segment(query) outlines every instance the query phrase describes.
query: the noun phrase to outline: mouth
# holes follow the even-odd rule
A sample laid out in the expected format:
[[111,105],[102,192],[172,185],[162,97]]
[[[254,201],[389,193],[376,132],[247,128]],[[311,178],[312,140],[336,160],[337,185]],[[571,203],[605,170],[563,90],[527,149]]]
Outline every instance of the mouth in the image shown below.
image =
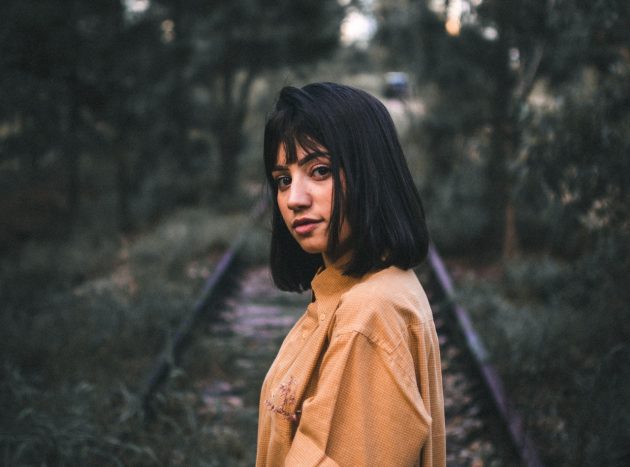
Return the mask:
[[312,232],[322,220],[318,220],[309,218],[301,218],[296,220],[292,223],[292,227],[295,232],[302,235]]

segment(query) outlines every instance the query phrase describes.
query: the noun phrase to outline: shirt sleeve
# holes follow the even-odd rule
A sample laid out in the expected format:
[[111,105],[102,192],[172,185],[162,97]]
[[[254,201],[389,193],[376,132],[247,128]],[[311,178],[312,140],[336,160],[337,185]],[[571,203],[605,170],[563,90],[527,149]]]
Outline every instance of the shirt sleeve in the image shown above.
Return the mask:
[[413,362],[403,342],[395,346],[383,345],[373,338],[353,330],[333,337],[318,369],[318,382],[312,394],[303,401],[301,414],[294,439],[285,462],[285,466],[411,466],[418,465],[421,449],[430,431],[431,419],[425,408],[415,380]]

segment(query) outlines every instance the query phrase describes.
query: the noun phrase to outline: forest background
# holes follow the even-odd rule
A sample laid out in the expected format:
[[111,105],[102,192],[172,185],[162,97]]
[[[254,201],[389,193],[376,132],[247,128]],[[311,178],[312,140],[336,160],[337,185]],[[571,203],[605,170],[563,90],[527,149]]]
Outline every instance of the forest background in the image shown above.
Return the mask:
[[[237,427],[255,424],[255,413],[238,422],[232,431],[214,425],[190,408],[180,374],[174,374],[161,398],[162,430],[147,430],[137,405],[137,394],[152,360],[195,300],[218,255],[246,223],[247,211],[263,192],[261,144],[263,122],[281,86],[325,80],[354,84],[382,97],[385,72],[396,70],[409,75],[411,92],[401,99],[384,99],[394,114],[412,171],[425,202],[432,237],[458,281],[458,299],[470,312],[548,465],[627,465],[630,459],[630,196],[630,4],[624,0],[279,0],[191,0],[184,2],[165,0],[4,0],[0,6],[0,367],[0,455],[5,465],[231,465],[249,465],[253,441]],[[265,263],[267,229],[252,228],[246,249],[250,263]],[[216,371],[216,362],[189,371]],[[355,25],[363,25],[364,35],[352,36]]]

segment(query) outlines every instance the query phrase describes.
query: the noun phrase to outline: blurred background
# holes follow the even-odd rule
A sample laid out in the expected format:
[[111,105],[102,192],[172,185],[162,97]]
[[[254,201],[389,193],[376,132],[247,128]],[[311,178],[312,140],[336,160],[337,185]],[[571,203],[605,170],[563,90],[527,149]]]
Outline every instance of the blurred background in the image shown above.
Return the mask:
[[233,412],[217,409],[215,399],[196,396],[201,379],[211,382],[228,371],[241,342],[215,339],[192,349],[158,396],[156,421],[146,423],[138,399],[153,361],[193,305],[219,257],[246,226],[246,262],[265,265],[269,223],[247,225],[248,211],[263,194],[262,128],[280,87],[326,80],[357,86],[381,97],[391,111],[426,208],[432,237],[456,279],[459,302],[467,307],[547,465],[630,465],[630,3],[625,0],[90,0],[2,0],[0,8],[0,464],[9,465],[251,465],[255,449],[257,387],[250,387],[230,404],[254,408]]

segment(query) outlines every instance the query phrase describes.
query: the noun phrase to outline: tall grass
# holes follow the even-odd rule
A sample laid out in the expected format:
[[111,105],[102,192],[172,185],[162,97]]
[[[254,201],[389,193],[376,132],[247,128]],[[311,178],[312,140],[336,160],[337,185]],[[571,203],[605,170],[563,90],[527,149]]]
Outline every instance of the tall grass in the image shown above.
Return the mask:
[[549,465],[575,466],[626,465],[630,456],[630,374],[630,334],[627,279],[626,243],[603,240],[594,251],[570,262],[542,257],[517,260],[505,265],[503,277],[496,281],[472,274],[460,281],[460,302],[469,308],[518,407],[524,415],[529,429],[541,447]]
[[[157,397],[154,419],[145,420],[138,397],[154,359],[167,344],[170,336],[183,317],[189,313],[202,286],[219,256],[246,222],[244,214],[224,214],[197,209],[185,209],[160,222],[150,231],[132,237],[97,242],[98,235],[81,232],[62,245],[35,241],[2,260],[0,272],[0,298],[3,304],[0,326],[1,381],[0,386],[0,460],[5,465],[248,465],[248,451],[237,429],[242,420],[230,420],[223,424],[219,416],[204,413],[197,393],[175,372]],[[249,244],[260,244],[265,232],[256,230]],[[248,414],[246,422],[255,426],[255,414]]]

